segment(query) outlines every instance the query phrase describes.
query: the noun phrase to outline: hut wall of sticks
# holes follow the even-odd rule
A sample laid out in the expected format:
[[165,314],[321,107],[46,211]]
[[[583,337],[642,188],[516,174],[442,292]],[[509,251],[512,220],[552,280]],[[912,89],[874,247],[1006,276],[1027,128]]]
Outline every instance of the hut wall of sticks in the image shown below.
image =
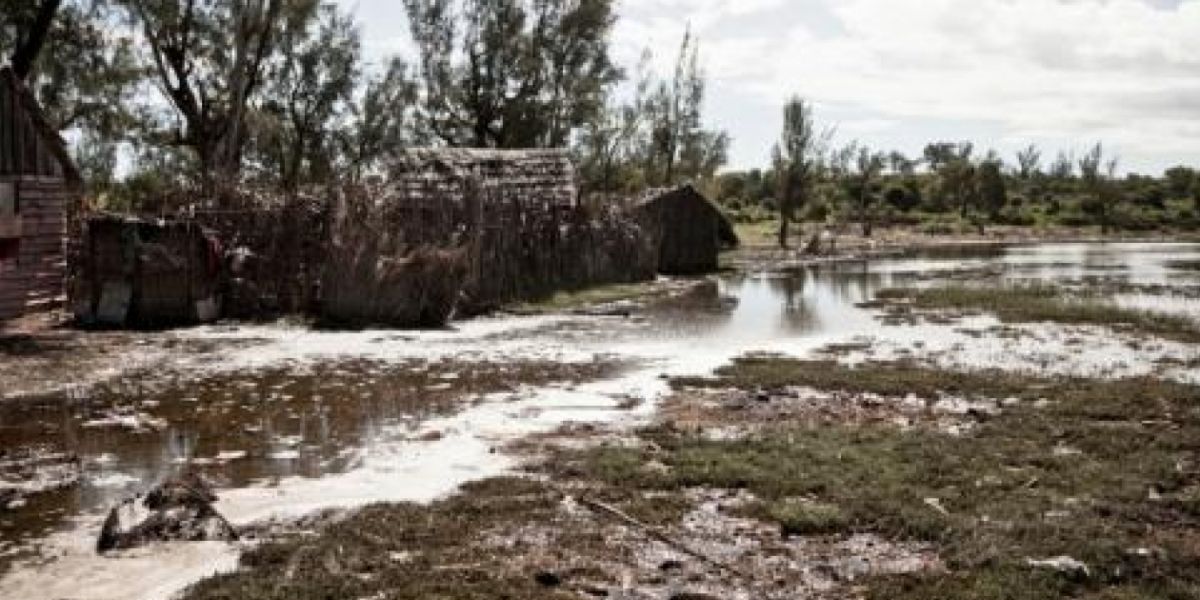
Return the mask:
[[83,225],[84,239],[79,281],[73,300],[77,317],[82,324],[115,327],[159,327],[213,321],[221,314],[221,296],[220,292],[223,252],[219,242],[213,234],[191,220],[149,220],[122,216],[101,214],[88,217]]
[[321,284],[330,251],[332,210],[338,191],[321,188],[287,194],[241,188],[220,191],[205,207],[189,211],[190,217],[215,234],[226,248],[227,258],[224,288],[224,317],[244,319],[259,319],[317,313],[321,303]]
[[[332,264],[356,265],[356,269],[334,269],[323,285],[325,316],[333,320],[360,320],[388,317],[358,297],[385,297],[380,287],[400,287],[399,282],[417,280],[427,282],[410,291],[421,325],[434,325],[440,315],[479,313],[513,301],[535,299],[562,290],[598,284],[652,279],[657,268],[657,247],[639,222],[615,211],[585,208],[578,203],[574,168],[566,150],[505,150],[417,149],[399,153],[391,163],[385,183],[345,195],[334,223]],[[432,285],[433,273],[443,271],[442,282],[460,286],[453,294],[449,287]],[[421,270],[422,276],[396,274],[400,267]]]
[[81,180],[61,137],[48,123],[32,94],[10,68],[0,69],[0,321],[59,306],[65,297],[66,271],[66,233],[80,203],[82,187]]
[[693,275],[715,272],[719,267],[719,256],[722,249],[739,246],[739,240],[729,219],[691,184],[673,189],[653,190],[636,202],[633,211],[650,227],[658,241],[658,268],[661,273],[673,275]]
[[[440,326],[457,315],[479,314],[512,302],[535,300],[562,291],[603,284],[652,280],[659,272],[661,225],[621,204],[582,205],[578,200],[574,168],[566,151],[543,150],[518,151],[439,149],[405,151],[395,156],[387,176],[371,183],[287,194],[232,190],[207,195],[193,191],[165,201],[179,216],[159,227],[193,226],[207,240],[220,240],[224,252],[218,269],[199,270],[187,244],[171,246],[181,258],[173,291],[189,290],[175,307],[185,307],[214,295],[224,317],[252,319],[294,314],[316,316],[333,326]],[[95,320],[107,305],[105,283],[121,277],[130,282],[127,303],[134,323],[196,320],[198,311],[167,313],[170,318],[147,315],[145,285],[147,238],[163,239],[168,234],[101,219],[91,229],[91,236],[107,241],[85,247],[88,283],[79,295],[83,314]],[[137,239],[132,243],[107,230],[124,231],[132,226]]]

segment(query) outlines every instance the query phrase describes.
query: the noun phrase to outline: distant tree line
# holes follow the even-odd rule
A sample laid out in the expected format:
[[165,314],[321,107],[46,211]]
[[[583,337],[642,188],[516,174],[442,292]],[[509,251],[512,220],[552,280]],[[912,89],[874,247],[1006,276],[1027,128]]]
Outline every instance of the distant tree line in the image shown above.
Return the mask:
[[897,152],[879,152],[854,141],[840,146],[832,145],[833,130],[817,126],[812,103],[795,97],[785,105],[783,130],[770,168],[720,174],[713,185],[716,198],[741,221],[778,221],[779,243],[785,246],[794,241],[794,223],[811,224],[809,234],[827,226],[853,225],[867,237],[880,225],[915,225],[930,233],[952,233],[962,230],[982,231],[989,225],[1098,227],[1105,232],[1116,230],[1200,229],[1200,173],[1190,167],[1174,167],[1158,177],[1118,173],[1119,160],[1098,143],[1078,156],[1063,152],[1048,162],[1038,146],[1027,146],[1007,161],[995,151],[979,152],[972,142],[933,142],[916,158]]
[[53,126],[68,135],[91,190],[117,204],[135,202],[172,186],[248,181],[292,189],[311,184],[358,180],[378,170],[389,151],[415,146],[518,148],[570,148],[576,153],[588,191],[621,192],[711,178],[726,161],[729,137],[702,125],[705,84],[698,39],[686,34],[672,76],[661,80],[650,73],[648,52],[631,83],[610,55],[615,0],[403,0],[417,50],[413,56],[391,56],[378,65],[366,62],[358,24],[336,4],[319,0],[0,0],[0,48],[46,109]]

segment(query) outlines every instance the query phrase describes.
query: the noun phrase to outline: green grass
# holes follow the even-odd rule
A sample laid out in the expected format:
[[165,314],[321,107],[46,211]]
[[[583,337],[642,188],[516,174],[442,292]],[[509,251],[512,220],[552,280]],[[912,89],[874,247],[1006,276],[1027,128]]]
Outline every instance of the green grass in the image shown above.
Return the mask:
[[904,396],[911,394],[928,399],[935,399],[943,393],[961,395],[983,395],[987,397],[1001,397],[1035,395],[1038,390],[1029,388],[1027,377],[1000,371],[956,372],[925,369],[906,363],[873,363],[870,368],[858,369],[847,368],[834,360],[800,360],[769,356],[750,356],[737,359],[732,365],[718,369],[713,377],[689,377],[672,379],[672,385],[677,388],[691,387],[714,388],[773,389],[788,386],[800,386],[828,390],[873,393],[888,396]]
[[823,503],[797,499],[784,499],[774,501],[765,507],[766,517],[780,524],[781,532],[784,536],[804,536],[836,533],[847,530],[851,522],[845,512],[839,507]]
[[991,288],[952,285],[925,289],[897,288],[883,290],[877,294],[877,299],[891,302],[910,301],[915,308],[930,310],[959,310],[991,312],[1006,323],[1026,323],[1053,322],[1066,324],[1107,326],[1189,343],[1200,342],[1200,323],[1183,316],[1163,314],[1150,311],[1120,307],[1093,294],[1069,292],[1057,287],[1048,285],[1014,285]]
[[775,216],[767,219],[748,222],[735,222],[735,230],[743,247],[777,247],[780,222]]
[[569,311],[604,304],[651,297],[665,293],[664,289],[656,282],[641,282],[643,283],[616,284],[593,287],[584,290],[559,292],[544,300],[513,305],[510,309],[519,312],[533,313]]
[[[873,599],[1038,600],[1048,598],[1125,599],[1200,598],[1200,444],[1200,387],[1152,379],[1104,380],[1026,377],[992,372],[956,373],[898,363],[851,368],[834,363],[763,357],[740,359],[710,379],[679,381],[675,384],[746,388],[803,385],[853,392],[977,395],[1023,399],[964,436],[883,426],[807,425],[775,422],[744,439],[715,439],[663,425],[640,431],[644,443],[560,451],[541,467],[548,482],[503,477],[466,486],[462,494],[427,506],[404,504],[375,506],[324,526],[317,535],[300,534],[260,544],[244,554],[241,570],[200,582],[185,595],[188,600],[369,598],[573,598],[566,590],[537,583],[536,568],[520,544],[503,551],[481,542],[497,532],[557,527],[556,556],[612,557],[604,522],[588,529],[561,511],[560,490],[570,490],[622,508],[641,521],[670,529],[692,506],[683,491],[689,488],[748,490],[758,501],[738,510],[778,526],[781,536],[840,535],[861,532],[934,543],[949,572],[857,581]],[[1031,569],[1025,560],[1069,556],[1088,564],[1089,577]],[[587,562],[570,562],[569,576],[604,581],[616,576]],[[544,568],[567,569],[552,559]]]
[[320,535],[291,537],[258,545],[244,554],[238,572],[216,576],[193,586],[184,597],[190,600],[317,600],[379,597],[412,599],[437,598],[475,600],[502,598],[531,598],[553,600],[571,598],[566,592],[547,588],[537,583],[532,573],[518,572],[506,567],[507,557],[498,552],[481,552],[475,543],[482,532],[507,525],[551,519],[556,513],[557,497],[543,485],[521,479],[496,479],[466,486],[462,495],[426,506],[407,504],[373,506],[322,529]]
[[[579,453],[567,461],[572,468],[615,486],[660,490],[713,487],[751,490],[763,502],[758,513],[778,523],[784,533],[875,532],[892,538],[934,541],[951,570],[950,574],[889,578],[870,582],[872,598],[1033,599],[1063,597],[1100,598],[1200,598],[1200,504],[1200,388],[1150,379],[1111,381],[1002,377],[995,374],[963,375],[896,366],[856,369],[817,363],[763,358],[742,361],[722,371],[715,385],[818,384],[840,389],[888,393],[912,383],[922,390],[948,390],[968,385],[976,394],[1050,399],[1051,403],[1040,410],[1027,401],[980,425],[972,435],[957,437],[930,431],[903,432],[892,427],[774,425],[749,439],[717,441],[663,427],[643,432],[657,450],[605,448]],[[1088,578],[1030,569],[1024,561],[1066,555],[1085,562],[1093,574]],[[649,472],[639,466],[652,457],[670,468]],[[935,499],[949,514],[934,509],[927,500]],[[1150,549],[1151,557],[1138,556],[1136,549]]]

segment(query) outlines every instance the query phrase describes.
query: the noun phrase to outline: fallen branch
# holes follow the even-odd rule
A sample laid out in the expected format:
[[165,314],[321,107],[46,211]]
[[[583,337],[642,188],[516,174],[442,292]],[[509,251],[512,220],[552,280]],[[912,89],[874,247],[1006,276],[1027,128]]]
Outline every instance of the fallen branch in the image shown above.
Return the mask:
[[673,538],[656,528],[641,522],[617,508],[599,501],[583,498],[578,498],[579,503],[592,511],[612,517],[625,525],[638,530],[646,535],[704,563],[744,579],[753,579],[750,575],[743,572],[735,567],[691,548],[682,542]]

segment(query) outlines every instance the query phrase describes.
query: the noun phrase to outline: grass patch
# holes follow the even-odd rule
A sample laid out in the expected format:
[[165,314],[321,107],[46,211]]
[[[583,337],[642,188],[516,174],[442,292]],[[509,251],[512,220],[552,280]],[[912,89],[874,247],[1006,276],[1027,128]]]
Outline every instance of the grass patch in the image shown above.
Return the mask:
[[447,598],[480,600],[502,598],[566,599],[574,596],[540,585],[531,574],[505,567],[508,557],[499,552],[481,552],[475,542],[487,531],[510,524],[554,518],[558,498],[544,486],[524,479],[504,478],[468,485],[462,495],[428,506],[406,504],[373,506],[323,529],[319,535],[265,543],[243,554],[240,571],[211,578],[192,587],[184,597],[190,600],[260,600],[325,600],[331,598]]
[[1200,342],[1200,324],[1186,317],[1121,307],[1090,294],[1067,292],[1058,287],[1047,285],[1016,285],[996,288],[985,288],[965,286],[948,286],[925,289],[897,288],[880,291],[876,298],[885,301],[910,301],[915,308],[931,310],[973,310],[993,313],[1001,320],[1008,323],[1054,322],[1067,324],[1107,326],[1189,343]]
[[580,309],[592,306],[630,300],[634,300],[662,295],[668,292],[656,281],[638,283],[605,285],[577,291],[569,291],[559,292],[548,298],[539,301],[523,303],[510,307],[514,312],[527,313],[559,312]]
[[749,222],[735,222],[734,227],[742,246],[750,248],[759,247],[777,247],[780,221],[775,217]]
[[[873,598],[1027,599],[1061,597],[1096,598],[1200,598],[1200,515],[1196,501],[1200,495],[1200,387],[1149,379],[1111,381],[949,373],[898,365],[858,368],[764,357],[744,360],[724,370],[709,384],[726,386],[807,385],[837,389],[891,393],[911,385],[925,394],[954,388],[984,395],[1051,400],[1042,409],[1024,401],[982,424],[969,436],[959,437],[921,430],[906,432],[884,427],[774,426],[749,439],[717,440],[664,427],[644,431],[653,449],[606,449],[577,453],[566,460],[573,468],[615,486],[659,490],[716,487],[751,490],[764,504],[762,514],[778,523],[784,532],[875,532],[894,538],[935,541],[951,570],[950,574],[889,578],[869,582]],[[1087,564],[1089,576],[1030,568],[1025,560],[1069,556]],[[649,472],[639,466],[652,459],[669,467]]]
[[782,535],[787,536],[801,536],[837,533],[846,530],[850,524],[849,518],[841,508],[832,505],[799,499],[786,499],[776,501],[765,507],[767,517],[780,524]]
[[955,372],[923,368],[907,362],[871,363],[870,368],[849,368],[834,360],[802,360],[770,356],[749,356],[734,360],[733,364],[717,370],[714,377],[689,377],[672,379],[672,385],[678,389],[690,387],[709,388],[774,389],[791,386],[895,396],[915,395],[927,399],[936,399],[944,394],[998,398],[1035,395],[1037,388],[1031,388],[1026,377],[1001,371]]

